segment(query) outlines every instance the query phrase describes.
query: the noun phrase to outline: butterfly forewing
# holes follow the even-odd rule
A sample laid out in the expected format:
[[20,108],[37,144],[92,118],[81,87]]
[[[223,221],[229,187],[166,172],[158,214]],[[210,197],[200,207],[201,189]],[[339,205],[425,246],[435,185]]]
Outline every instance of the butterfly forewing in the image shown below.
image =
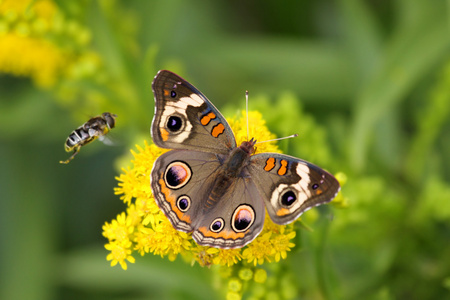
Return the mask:
[[189,149],[222,154],[226,154],[237,145],[231,129],[223,116],[205,96],[192,85],[177,75],[169,71],[161,70],[156,76],[153,82],[152,86],[155,96],[155,115],[152,125],[152,136],[154,143],[163,148],[178,149]]
[[338,182],[332,175],[320,168],[308,162],[286,155],[274,153],[261,153],[251,157],[251,162],[249,168],[249,172],[260,192],[264,198],[266,207],[271,218],[276,224],[286,224],[291,222],[298,218],[301,214],[312,207],[331,201],[336,195],[340,188]]

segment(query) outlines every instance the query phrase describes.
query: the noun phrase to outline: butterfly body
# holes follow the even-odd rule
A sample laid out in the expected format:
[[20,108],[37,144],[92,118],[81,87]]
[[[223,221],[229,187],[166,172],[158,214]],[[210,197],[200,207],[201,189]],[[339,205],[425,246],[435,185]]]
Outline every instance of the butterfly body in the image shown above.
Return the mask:
[[[247,166],[249,162],[250,156],[254,150],[253,146],[250,148],[245,145],[240,146],[235,148],[231,150],[230,154],[226,159],[223,164],[223,172],[226,177],[231,177],[235,178],[241,175],[243,168]],[[253,143],[253,142],[245,142],[242,144]]]
[[294,157],[275,153],[264,153],[254,154],[256,141],[252,139],[237,146],[233,132],[224,118],[209,100],[198,90],[176,74],[163,70],[156,75],[152,85],[155,96],[155,116],[152,123],[152,137],[155,144],[172,150],[163,154],[155,161],[151,174],[151,186],[156,202],[177,230],[191,232],[194,239],[198,244],[221,248],[237,248],[245,246],[259,234],[263,227],[266,209],[274,223],[285,224],[292,222],[302,213],[312,207],[331,201],[339,189],[339,184],[331,174],[312,164]]

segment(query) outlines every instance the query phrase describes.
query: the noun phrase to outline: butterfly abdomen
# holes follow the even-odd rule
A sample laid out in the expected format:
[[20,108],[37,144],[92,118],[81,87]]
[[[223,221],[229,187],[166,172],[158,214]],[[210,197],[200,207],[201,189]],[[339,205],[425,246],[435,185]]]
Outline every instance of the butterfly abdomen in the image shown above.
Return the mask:
[[206,208],[209,208],[213,206],[220,200],[232,183],[232,177],[230,177],[226,175],[222,172],[216,179],[213,187],[209,195],[205,205]]

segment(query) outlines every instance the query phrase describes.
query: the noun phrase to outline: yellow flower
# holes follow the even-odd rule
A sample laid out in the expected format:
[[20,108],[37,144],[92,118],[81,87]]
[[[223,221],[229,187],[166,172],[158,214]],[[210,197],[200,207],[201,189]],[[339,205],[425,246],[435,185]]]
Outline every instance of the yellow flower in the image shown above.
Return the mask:
[[257,270],[256,270],[254,278],[255,282],[260,283],[264,283],[267,279],[267,272],[263,269],[259,269]]
[[226,295],[226,300],[241,300],[242,298],[242,297],[239,293],[231,291],[229,291]]
[[125,271],[127,269],[127,265],[125,260],[129,261],[130,263],[134,263],[135,261],[134,257],[130,255],[132,251],[130,248],[132,244],[130,241],[116,242],[118,241],[114,242],[110,242],[110,243],[105,245],[105,248],[112,252],[107,256],[107,260],[111,262],[111,266],[115,266],[119,262],[121,266]]
[[53,85],[65,66],[67,65],[68,57],[65,57],[63,52],[54,45],[45,40],[19,36],[16,34],[7,33],[7,34],[0,36],[0,71],[6,73],[16,76],[22,76],[31,77],[37,85],[45,87]]
[[0,14],[8,15],[15,14],[19,13],[29,17],[31,15],[35,14],[40,17],[44,17],[49,18],[53,16],[56,11],[55,5],[52,1],[40,0],[42,1],[36,0],[4,0],[0,2]]
[[109,240],[113,240],[121,242],[124,241],[129,241],[129,236],[133,233],[134,229],[134,225],[132,223],[132,217],[128,216],[124,212],[117,216],[117,220],[113,220],[110,224],[106,223],[103,227],[103,235],[109,239]]
[[222,249],[210,248],[213,249],[218,250],[215,254],[214,258],[213,259],[213,263],[217,265],[227,266],[231,266],[237,263],[242,259],[241,250],[239,249]]
[[[349,206],[349,202],[348,198],[344,197],[342,193],[340,191],[337,196],[332,200],[331,204],[336,207],[342,208],[346,208]],[[341,186],[341,187],[345,185],[347,181],[347,177],[344,173],[340,172],[335,175],[336,178],[339,182]]]
[[248,281],[252,279],[253,275],[253,271],[251,269],[247,268],[242,268],[244,269],[239,270],[239,278],[245,281]]
[[278,262],[282,259],[286,259],[287,257],[287,252],[296,245],[290,241],[295,238],[297,232],[293,231],[288,234],[283,234],[284,229],[283,231],[282,229],[280,236],[279,234],[273,242],[273,246],[275,249],[276,254],[275,257],[275,261]]
[[[233,131],[235,135],[237,145],[239,145],[243,142],[253,137],[257,139],[257,141],[265,141],[270,140],[275,138],[275,135],[270,132],[267,128],[265,122],[262,118],[262,114],[256,111],[252,111],[248,112],[249,134],[248,138],[246,128],[247,124],[246,113],[247,112],[243,111],[241,117],[242,118],[228,120],[229,124]],[[275,143],[267,142],[269,143],[258,144],[256,148],[256,153],[266,152],[270,152],[281,153]]]
[[256,266],[258,264],[262,264],[266,261],[271,262],[273,257],[276,255],[275,249],[271,246],[271,242],[272,232],[271,231],[267,232],[261,232],[257,239],[256,239],[249,245],[245,248],[243,252],[243,256],[247,261],[248,263],[252,263]]
[[83,76],[93,76],[96,72],[99,62],[98,55],[82,48],[90,39],[90,32],[79,25],[74,21],[66,21],[55,3],[50,0],[2,0],[0,4],[0,72],[19,77],[30,77],[37,86],[46,88],[54,86],[62,78],[79,78]]
[[229,280],[228,285],[228,289],[233,292],[240,292],[242,288],[242,283],[239,279],[235,278]]
[[161,257],[168,256],[170,260],[174,260],[178,254],[190,249],[191,245],[188,235],[183,232],[177,232],[169,222],[162,219],[161,220],[158,225],[151,228],[142,226],[136,236],[136,248],[142,253],[150,252],[156,255],[160,255]]
[[[150,185],[150,174],[155,160],[167,150],[159,148],[155,145],[145,142],[143,147],[137,146],[137,151],[131,151],[134,157],[132,161],[133,167],[123,170],[122,174],[116,178],[119,182],[114,191],[127,206],[127,210],[110,223],[106,223],[103,227],[103,234],[109,241],[107,249],[113,252],[122,249],[119,254],[108,255],[109,260],[114,258],[113,263],[124,262],[125,257],[131,257],[131,250],[143,255],[150,253],[173,260],[179,255],[192,263],[198,263],[202,266],[216,265],[229,267],[244,262],[256,266],[266,262],[279,261],[287,257],[287,253],[294,245],[293,241],[295,234],[293,224],[281,226],[273,223],[266,213],[264,229],[254,241],[243,248],[237,249],[220,249],[202,246],[195,243],[190,234],[175,230],[167,218],[157,205],[153,196]],[[260,113],[256,112],[249,112],[250,136],[262,141],[273,139],[274,135],[268,131]],[[238,145],[247,139],[246,117],[244,112],[240,118],[229,120],[229,124],[235,134]],[[258,144],[257,152],[280,152],[275,144],[271,142]]]

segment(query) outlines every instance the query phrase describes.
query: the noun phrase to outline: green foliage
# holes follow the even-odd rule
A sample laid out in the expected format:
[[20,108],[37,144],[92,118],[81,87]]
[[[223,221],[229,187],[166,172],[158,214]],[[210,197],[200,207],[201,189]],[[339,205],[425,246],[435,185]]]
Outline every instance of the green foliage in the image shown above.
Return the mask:
[[[63,48],[69,61],[50,87],[37,86],[27,77],[16,77],[0,67],[0,192],[0,299],[214,299],[220,297],[258,299],[444,299],[450,297],[450,42],[448,36],[448,8],[444,1],[415,0],[377,1],[340,0],[267,2],[217,1],[84,1],[56,1],[59,11],[54,26],[42,35]],[[304,228],[297,231],[296,246],[286,260],[258,267],[243,265],[229,271],[188,266],[181,260],[173,262],[155,257],[139,258],[127,271],[110,267],[105,259],[100,227],[124,209],[113,190],[115,173],[129,161],[129,149],[150,139],[149,130],[153,113],[152,80],[158,69],[169,69],[180,74],[205,93],[227,117],[245,108],[244,91],[249,90],[249,109],[260,111],[272,132],[280,137],[298,133],[299,137],[278,143],[284,152],[315,163],[334,173],[343,172],[347,178],[342,190],[346,205],[330,205],[309,211],[302,218]],[[96,142],[88,146],[66,167],[57,162],[67,157],[62,145],[70,132],[89,118],[110,110],[118,115],[117,126],[111,134],[118,146],[108,147]],[[4,13],[0,2],[0,44],[6,31],[36,18]]]

